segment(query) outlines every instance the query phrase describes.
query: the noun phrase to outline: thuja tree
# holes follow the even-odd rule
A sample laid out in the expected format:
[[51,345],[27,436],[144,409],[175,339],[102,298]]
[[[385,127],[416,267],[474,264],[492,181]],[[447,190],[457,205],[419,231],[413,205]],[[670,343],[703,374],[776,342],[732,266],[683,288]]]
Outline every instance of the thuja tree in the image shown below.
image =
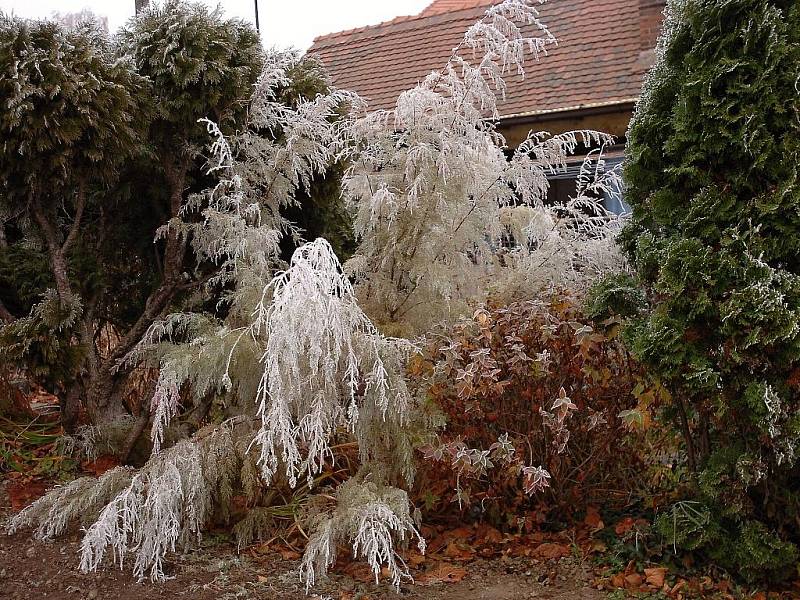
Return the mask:
[[[28,278],[28,289],[20,289],[14,299],[22,303],[37,279],[49,288],[27,316],[16,320],[8,308],[4,310],[5,320],[12,322],[2,331],[3,359],[25,358],[29,364],[71,384],[80,370],[96,372],[96,357],[89,350],[97,340],[93,326],[98,298],[85,296],[73,277],[72,259],[93,242],[83,237],[83,231],[108,216],[108,190],[115,182],[122,164],[140,150],[142,114],[148,82],[136,74],[128,62],[119,61],[98,26],[88,23],[68,32],[54,22],[28,22],[0,16],[0,126],[4,149],[0,157],[0,210],[3,234],[0,250],[5,265],[17,268],[20,279],[44,266],[47,275]],[[75,417],[75,393],[69,392],[68,420]]]
[[[69,31],[51,23],[4,18],[2,33],[2,121],[5,149],[2,158],[4,240],[0,277],[10,284],[6,320],[12,321],[3,331],[3,354],[58,391],[64,405],[64,424],[72,431],[83,405],[92,424],[115,422],[128,413],[122,399],[128,367],[119,365],[156,319],[200,289],[214,267],[202,264],[174,229],[166,228],[153,245],[158,227],[177,217],[191,190],[203,189],[206,131],[198,119],[211,115],[229,132],[243,121],[246,105],[261,67],[262,53],[256,32],[243,22],[225,19],[201,5],[172,0],[133,19],[114,47],[91,23]],[[29,276],[44,265],[49,276]]]
[[673,418],[684,435],[689,466],[695,481],[691,502],[678,504],[661,522],[669,541],[706,552],[719,563],[749,577],[777,578],[795,570],[800,540],[800,471],[797,464],[800,424],[800,190],[798,175],[800,164],[800,4],[789,0],[675,0],[668,5],[665,31],[659,45],[657,62],[648,78],[630,131],[626,171],[627,201],[633,208],[633,220],[624,235],[625,247],[651,300],[650,309],[631,327],[630,336],[635,352],[674,389]]

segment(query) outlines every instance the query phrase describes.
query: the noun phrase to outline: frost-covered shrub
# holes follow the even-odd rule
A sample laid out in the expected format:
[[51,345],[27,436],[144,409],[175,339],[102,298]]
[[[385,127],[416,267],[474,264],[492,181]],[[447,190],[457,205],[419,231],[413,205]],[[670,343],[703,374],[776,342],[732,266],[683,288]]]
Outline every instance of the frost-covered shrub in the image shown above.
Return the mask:
[[385,338],[380,335],[358,305],[351,285],[327,241],[320,239],[296,250],[288,270],[278,275],[265,289],[257,309],[253,330],[266,338],[263,354],[264,369],[257,397],[262,426],[256,440],[261,447],[260,463],[268,482],[280,464],[293,487],[301,475],[310,482],[322,470],[326,458],[331,458],[330,441],[338,427],[349,429],[358,443],[362,462],[368,464],[385,453],[394,451],[385,465],[393,471],[402,473],[406,481],[414,479],[410,448],[402,442],[404,426],[411,422],[412,401],[403,373],[404,360],[413,349],[409,342]]
[[424,382],[429,396],[447,418],[437,443],[426,449],[426,458],[438,460],[434,467],[427,460],[420,479],[421,489],[431,491],[429,509],[447,507],[453,499],[479,507],[493,521],[510,527],[533,503],[526,492],[538,487],[534,500],[567,517],[593,503],[610,504],[638,489],[646,470],[639,453],[641,447],[630,429],[640,430],[658,396],[616,335],[619,326],[596,324],[585,318],[573,297],[556,295],[547,300],[492,304],[452,327],[445,335],[435,337],[426,350],[424,359],[412,364],[412,374]]
[[[356,142],[343,183],[344,193],[356,213],[355,229],[361,243],[346,269],[357,277],[357,292],[366,312],[384,326],[420,333],[439,321],[470,313],[469,306],[482,302],[491,285],[527,297],[555,285],[582,287],[600,274],[617,269],[624,263],[613,240],[620,223],[599,201],[603,191],[618,186],[617,173],[605,170],[601,153],[592,153],[584,166],[574,196],[562,205],[546,205],[548,175],[566,168],[567,158],[581,146],[601,149],[613,139],[595,131],[576,131],[553,136],[532,132],[507,159],[504,140],[495,127],[498,100],[505,94],[506,78],[524,75],[525,60],[541,58],[556,40],[539,18],[534,2],[509,0],[488,8],[485,19],[471,28],[442,70],[430,74],[418,86],[401,94],[394,110],[369,113],[353,122],[351,134]],[[504,258],[497,255],[509,219],[520,238],[519,247]]]
[[184,440],[155,456],[140,470],[118,467],[97,478],[85,477],[55,488],[11,519],[8,526],[12,532],[22,528],[35,527],[38,539],[49,539],[62,534],[73,521],[80,521],[85,527],[80,566],[83,571],[96,570],[108,552],[116,563],[122,565],[130,552],[134,557],[134,574],[141,579],[161,580],[165,577],[163,561],[168,552],[190,547],[199,540],[203,528],[217,510],[229,507],[235,490],[242,490],[249,503],[257,502],[263,486],[247,441],[253,434],[253,428],[246,420],[231,420],[199,435],[193,440]]
[[49,539],[63,533],[72,521],[76,520],[85,523],[97,518],[104,506],[118,495],[130,482],[133,476],[132,470],[122,467],[118,467],[107,472],[98,479],[91,477],[83,477],[56,488],[27,507],[10,520],[8,528],[12,533],[22,528],[35,527],[37,539]]
[[676,428],[683,433],[688,460],[696,479],[692,496],[710,517],[708,535],[674,534],[688,549],[696,548],[746,577],[774,581],[792,574],[800,543],[800,467],[797,460],[800,432],[800,191],[797,178],[800,161],[800,92],[800,4],[789,0],[672,0],[668,5],[665,29],[630,130],[626,170],[626,200],[633,208],[632,223],[623,236],[625,247],[651,303],[649,311],[634,320],[628,334],[633,352],[673,390],[672,413]]
[[[267,60],[248,111],[247,127],[235,138],[225,139],[216,123],[207,122],[217,186],[191,198],[160,232],[164,238],[184,240],[200,262],[216,266],[204,276],[209,289],[225,289],[219,308],[224,320],[207,313],[179,313],[154,322],[122,365],[139,364],[159,368],[159,378],[150,404],[155,454],[123,491],[110,498],[98,521],[86,531],[82,567],[96,569],[109,546],[119,563],[130,550],[135,554],[134,570],[139,577],[162,578],[164,554],[193,543],[215,511],[227,512],[235,489],[244,489],[251,504],[256,504],[276,465],[256,464],[258,453],[249,451],[257,432],[246,424],[256,420],[259,393],[264,401],[281,383],[274,377],[263,381],[262,358],[267,366],[273,355],[265,355],[275,324],[269,315],[289,316],[292,309],[302,311],[306,302],[318,301],[321,307],[310,327],[331,332],[341,344],[342,357],[355,356],[364,361],[383,406],[363,407],[363,421],[378,419],[402,391],[392,374],[396,357],[389,342],[371,332],[369,321],[359,320],[356,305],[326,283],[325,277],[340,274],[290,268],[273,280],[281,265],[278,241],[295,230],[280,214],[281,208],[294,202],[294,195],[332,162],[342,142],[336,112],[354,96],[335,91],[289,105],[279,100],[280,90],[289,84],[288,71],[298,63],[297,55],[276,53]],[[219,447],[220,434],[205,438],[200,431],[192,438],[166,448],[168,427],[182,405],[194,404],[203,419],[214,396],[224,397],[224,416],[239,419],[235,435]],[[361,365],[333,356],[334,347],[314,348],[315,339],[297,337],[297,361],[323,360],[326,368],[315,373],[331,382],[345,380],[345,371],[333,373],[327,368],[334,363],[345,369]],[[339,265],[325,241],[301,248],[298,257],[313,253],[326,258],[334,271]],[[327,436],[333,435],[340,422],[319,422],[321,456],[313,455],[313,468],[321,467]],[[61,512],[65,499],[57,489],[43,498],[41,506]],[[312,408],[340,402],[338,388],[312,399]],[[299,305],[279,311],[281,294],[289,290]],[[281,441],[292,442],[297,432],[292,424]],[[294,413],[299,422],[312,423],[312,416]],[[269,449],[283,460],[282,447]],[[351,377],[360,381],[361,371],[351,370]],[[346,415],[355,428],[356,412]],[[259,435],[266,455],[269,442]],[[275,376],[292,377],[294,372],[280,372]],[[20,527],[28,523],[28,515],[19,520]],[[67,510],[66,520],[78,516]],[[369,453],[367,442],[361,451]]]
[[335,507],[329,512],[318,515],[302,564],[302,576],[308,588],[335,563],[337,555],[337,548],[343,545],[352,545],[354,557],[365,559],[371,567],[377,584],[381,573],[382,565],[386,566],[391,583],[397,587],[403,578],[410,578],[407,568],[396,549],[396,543],[404,544],[416,540],[417,548],[424,554],[426,544],[418,530],[418,518],[409,512],[409,498],[404,490],[388,486],[378,478],[360,475],[342,484],[337,490]]

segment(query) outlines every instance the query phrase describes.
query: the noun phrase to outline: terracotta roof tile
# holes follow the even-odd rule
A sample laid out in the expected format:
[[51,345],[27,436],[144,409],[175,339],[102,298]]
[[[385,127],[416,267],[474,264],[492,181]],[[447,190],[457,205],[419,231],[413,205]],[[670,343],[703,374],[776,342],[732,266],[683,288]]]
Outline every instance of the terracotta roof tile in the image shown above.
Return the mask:
[[419,14],[422,16],[427,16],[482,6],[491,4],[493,0],[436,0]]
[[[559,40],[538,62],[527,61],[525,79],[509,75],[507,96],[500,106],[501,115],[507,116],[629,101],[639,95],[643,73],[640,42],[639,0],[551,0],[539,8],[542,20]],[[398,18],[383,24],[328,35],[316,39],[310,51],[321,59],[338,87],[355,91],[367,100],[371,109],[392,109],[398,95],[404,90],[414,86],[430,72],[442,68],[468,28],[480,19],[491,0],[437,0],[418,16]]]

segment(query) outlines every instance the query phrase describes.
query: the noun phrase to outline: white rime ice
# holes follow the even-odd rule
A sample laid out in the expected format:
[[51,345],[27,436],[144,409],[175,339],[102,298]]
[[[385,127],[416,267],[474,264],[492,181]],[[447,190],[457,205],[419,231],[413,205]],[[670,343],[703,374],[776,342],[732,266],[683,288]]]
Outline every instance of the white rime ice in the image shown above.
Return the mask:
[[[505,138],[495,129],[499,101],[505,96],[507,76],[524,76],[525,57],[540,58],[555,41],[531,2],[508,0],[488,10],[485,19],[470,29],[442,71],[432,73],[414,88],[401,94],[393,110],[366,114],[352,124],[352,137],[356,140],[344,186],[345,195],[356,213],[356,232],[362,240],[355,256],[345,267],[359,278],[357,291],[367,313],[382,323],[399,323],[417,333],[425,332],[440,320],[463,314],[490,291],[523,292],[529,296],[554,285],[573,285],[583,289],[601,273],[620,266],[622,260],[613,241],[620,221],[602,206],[601,193],[619,188],[618,173],[606,170],[600,151],[614,140],[606,134],[585,130],[554,135],[532,132],[507,159]],[[584,162],[575,195],[564,203],[547,205],[548,176],[566,169],[568,158],[582,146],[595,149]],[[512,220],[516,223],[516,245],[498,265],[498,246]]]
[[256,312],[254,327],[267,341],[263,356],[264,370],[258,393],[259,413],[263,424],[255,440],[261,447],[261,463],[266,481],[270,481],[281,463],[293,487],[304,474],[309,482],[322,470],[326,456],[333,458],[328,443],[337,428],[345,427],[355,434],[363,452],[369,450],[368,431],[390,420],[405,421],[411,399],[401,374],[396,372],[400,359],[410,348],[409,343],[381,336],[357,304],[351,284],[327,241],[320,239],[296,249],[288,270],[276,276],[264,290]]

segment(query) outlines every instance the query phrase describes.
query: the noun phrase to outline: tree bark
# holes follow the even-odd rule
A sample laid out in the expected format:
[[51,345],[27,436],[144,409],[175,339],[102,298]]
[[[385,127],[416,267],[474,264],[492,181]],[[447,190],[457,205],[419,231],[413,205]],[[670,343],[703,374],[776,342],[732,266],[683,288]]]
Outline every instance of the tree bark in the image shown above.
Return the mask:
[[679,396],[676,399],[684,440],[687,448],[687,455],[689,470],[693,477],[697,475],[697,466],[698,466],[693,437],[689,423],[686,407],[683,398]]
[[16,319],[8,310],[0,299],[0,323],[4,322],[8,323]]
[[59,402],[61,417],[61,422],[65,432],[71,434],[75,432],[80,422],[81,406],[81,401],[83,394],[83,386],[80,381],[76,381],[64,393],[60,395]]
[[[150,326],[158,319],[162,317],[180,288],[187,242],[178,232],[172,230],[167,233],[163,261],[163,275],[161,284],[149,295],[143,312],[131,328],[111,351],[109,355],[98,362],[89,378],[86,393],[86,407],[93,424],[107,422],[119,418],[125,411],[119,396],[118,384],[123,375],[123,371],[118,369],[120,363],[140,341]],[[170,218],[178,218],[182,206],[186,174],[189,166],[190,159],[186,158],[176,163],[165,161],[164,166],[167,181],[170,187]]]
[[81,226],[86,200],[86,186],[84,182],[79,182],[76,194],[76,210],[72,225],[63,243],[60,242],[55,218],[46,212],[38,197],[34,196],[31,201],[32,212],[36,221],[40,228],[50,256],[51,267],[56,283],[56,287],[59,297],[63,301],[72,297],[72,291],[68,273],[68,265],[66,257],[71,247],[77,238],[78,232]]

